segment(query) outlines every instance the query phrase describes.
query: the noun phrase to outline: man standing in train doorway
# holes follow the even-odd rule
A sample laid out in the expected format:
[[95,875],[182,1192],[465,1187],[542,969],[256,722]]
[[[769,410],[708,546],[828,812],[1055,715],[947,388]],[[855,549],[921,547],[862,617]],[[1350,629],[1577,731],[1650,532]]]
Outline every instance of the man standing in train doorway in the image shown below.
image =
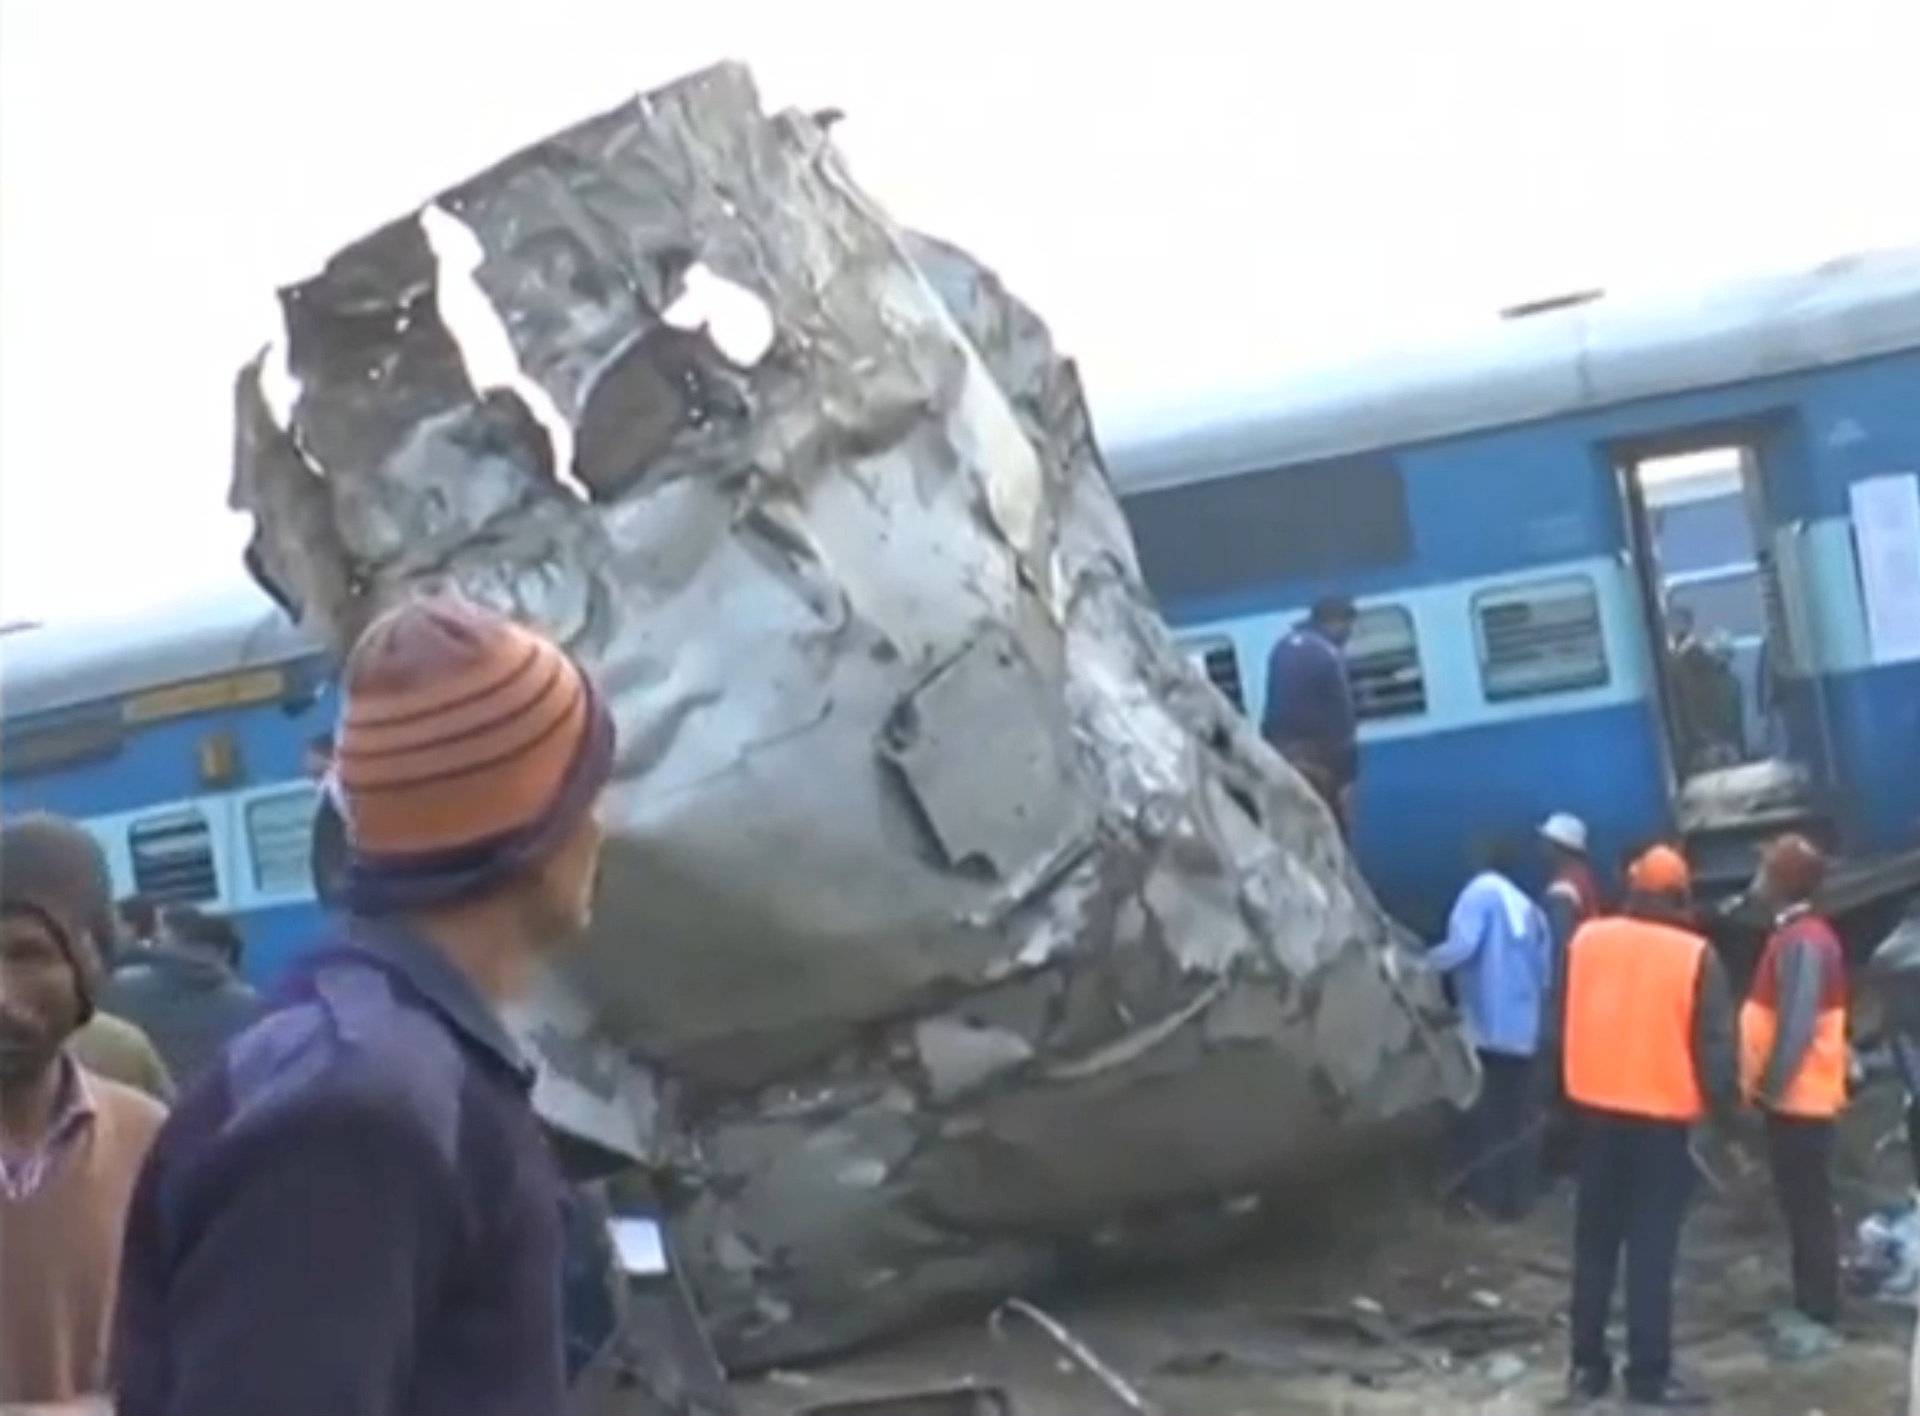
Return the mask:
[[1357,778],[1356,720],[1345,650],[1358,615],[1352,600],[1342,596],[1327,596],[1315,602],[1308,617],[1275,645],[1269,660],[1263,734],[1325,801],[1344,837],[1351,839],[1353,785]]

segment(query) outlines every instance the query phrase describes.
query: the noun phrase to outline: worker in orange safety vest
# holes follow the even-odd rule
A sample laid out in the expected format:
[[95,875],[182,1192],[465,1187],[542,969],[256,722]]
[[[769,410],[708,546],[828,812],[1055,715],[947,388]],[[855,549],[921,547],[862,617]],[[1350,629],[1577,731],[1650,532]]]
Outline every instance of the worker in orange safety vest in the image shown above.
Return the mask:
[[1831,1173],[1836,1118],[1846,1103],[1848,1060],[1847,1027],[1848,996],[1843,947],[1831,924],[1811,904],[1826,875],[1826,856],[1802,835],[1786,835],[1773,842],[1764,853],[1755,892],[1774,913],[1773,927],[1740,1014],[1742,1090],[1765,1115],[1770,1168],[1790,1239],[1794,1305],[1806,1318],[1831,1327],[1839,1306],[1838,1234]]
[[1626,1395],[1639,1404],[1661,1408],[1701,1407],[1707,1398],[1675,1378],[1671,1367],[1672,1290],[1681,1227],[1693,1182],[1689,1130],[1708,1113],[1730,1108],[1737,1090],[1733,1007],[1725,974],[1707,941],[1690,926],[1690,869],[1676,850],[1658,845],[1633,860],[1623,913],[1589,920],[1576,931],[1568,947],[1562,1026],[1564,1088],[1577,1117],[1575,1256],[1572,1284],[1570,1401],[1606,1396],[1613,1378],[1605,1328],[1623,1250],[1625,1257],[1627,1336]]

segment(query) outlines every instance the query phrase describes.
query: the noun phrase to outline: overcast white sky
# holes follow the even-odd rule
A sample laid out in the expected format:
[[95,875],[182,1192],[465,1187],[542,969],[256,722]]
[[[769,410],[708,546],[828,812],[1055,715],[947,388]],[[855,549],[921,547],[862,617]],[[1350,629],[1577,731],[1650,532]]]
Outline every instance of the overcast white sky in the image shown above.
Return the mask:
[[0,0],[0,618],[62,618],[163,601],[232,576],[245,529],[225,512],[231,373],[273,329],[272,288],[309,272],[336,246],[528,140],[713,58],[750,60],[771,103],[844,108],[839,137],[866,187],[900,218],[968,245],[1037,305],[1085,369],[1103,419],[1454,329],[1514,301],[1581,286],[1664,287],[1813,262],[1848,250],[1920,240],[1920,3],[1663,0],[1661,4],[1339,0],[1237,7],[1196,0],[1138,6],[961,0],[946,5],[788,0],[289,3]]

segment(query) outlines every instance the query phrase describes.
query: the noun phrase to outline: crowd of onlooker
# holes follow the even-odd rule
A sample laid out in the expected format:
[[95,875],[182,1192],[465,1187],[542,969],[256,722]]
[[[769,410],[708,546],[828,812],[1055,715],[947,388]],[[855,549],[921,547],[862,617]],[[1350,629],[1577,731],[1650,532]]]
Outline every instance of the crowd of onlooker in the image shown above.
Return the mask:
[[323,940],[260,1001],[239,976],[241,941],[227,920],[188,908],[114,907],[106,859],[82,825],[40,814],[0,823],[0,1404],[116,1410],[125,1416],[529,1415],[562,1411],[583,1358],[566,1319],[603,1271],[577,1272],[569,1248],[581,1210],[531,1104],[533,1070],[501,1019],[547,955],[581,936],[590,916],[601,841],[596,806],[614,761],[613,721],[588,677],[551,642],[457,596],[404,605],[371,626],[343,673],[344,715],[323,786],[338,851],[321,893],[333,916]]

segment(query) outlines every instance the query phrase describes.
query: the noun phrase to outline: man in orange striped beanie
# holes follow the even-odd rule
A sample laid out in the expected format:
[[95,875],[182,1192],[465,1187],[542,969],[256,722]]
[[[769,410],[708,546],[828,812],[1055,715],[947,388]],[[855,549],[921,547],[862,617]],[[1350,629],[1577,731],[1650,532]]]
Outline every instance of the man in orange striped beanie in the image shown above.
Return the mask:
[[563,1410],[561,1183],[528,1098],[533,1072],[500,1022],[497,1008],[523,990],[536,963],[587,924],[601,841],[594,806],[611,772],[612,722],[587,676],[546,639],[461,599],[436,597],[397,608],[370,627],[347,663],[333,787],[349,846],[340,947],[320,954],[273,1012],[234,1041],[164,1127],[132,1203],[116,1337],[117,1409],[125,1416],[359,1413],[531,1413]]

